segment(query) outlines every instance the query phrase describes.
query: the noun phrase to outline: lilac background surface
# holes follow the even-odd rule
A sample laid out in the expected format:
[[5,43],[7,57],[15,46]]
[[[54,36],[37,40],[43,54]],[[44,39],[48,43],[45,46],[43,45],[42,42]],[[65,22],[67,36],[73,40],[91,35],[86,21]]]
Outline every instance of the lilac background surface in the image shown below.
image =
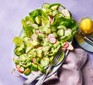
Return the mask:
[[[93,16],[93,0],[0,0],[0,85],[22,85],[25,79],[22,77],[18,77],[17,78],[18,74],[14,72],[15,73],[11,73],[11,72],[13,68],[12,59],[12,55],[13,43],[12,41],[14,36],[16,36],[20,31],[22,27],[21,24],[21,19],[25,17],[30,11],[36,9],[36,8],[40,8],[43,3],[56,3],[54,2],[60,3],[64,6],[69,10],[70,10],[73,16],[76,20],[78,20],[83,17],[89,16]],[[89,53],[90,60],[93,62],[93,53]]]

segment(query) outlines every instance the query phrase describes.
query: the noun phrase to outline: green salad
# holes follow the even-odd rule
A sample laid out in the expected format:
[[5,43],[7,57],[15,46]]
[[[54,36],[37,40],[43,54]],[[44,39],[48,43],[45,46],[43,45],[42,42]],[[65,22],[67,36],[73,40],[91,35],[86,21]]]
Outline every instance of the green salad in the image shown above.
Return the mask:
[[[16,57],[13,58],[13,60],[15,64],[18,71],[23,74],[28,75],[32,72],[30,71],[42,71],[40,72],[45,73],[45,67],[49,65],[51,63],[53,63],[53,60],[56,54],[60,48],[65,48],[67,49],[69,45],[70,44],[66,44],[70,42],[71,42],[77,30],[77,24],[75,20],[73,20],[71,13],[64,7],[60,4],[59,3],[51,4],[46,3],[42,5],[41,9],[37,9],[33,11],[30,12],[28,16],[25,17],[22,21],[23,32],[21,36],[14,37],[13,41],[15,45],[14,54],[15,52]],[[62,51],[62,56],[64,55],[64,51]]]

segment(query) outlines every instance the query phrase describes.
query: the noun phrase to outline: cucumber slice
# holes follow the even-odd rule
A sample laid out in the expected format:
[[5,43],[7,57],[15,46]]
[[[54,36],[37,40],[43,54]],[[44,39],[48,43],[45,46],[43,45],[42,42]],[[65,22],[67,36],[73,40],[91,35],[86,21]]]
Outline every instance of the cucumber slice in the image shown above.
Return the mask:
[[64,29],[61,29],[57,31],[58,36],[62,37],[62,35],[63,37],[65,33]]
[[60,5],[61,4],[56,4],[58,3],[54,4],[51,4],[49,8],[53,10],[57,10]]
[[65,17],[70,17],[70,13],[67,9],[63,9],[65,10],[62,10],[62,15],[63,13]]
[[40,62],[42,66],[47,66],[49,63],[49,59],[50,58],[46,57],[40,60],[42,61]]
[[49,8],[50,4],[48,3],[44,3],[42,6],[42,8],[46,8],[45,9]]
[[65,17],[70,18],[71,16],[70,12],[64,7],[63,6],[59,6],[58,11],[62,13]]
[[27,54],[22,54],[20,57],[20,61],[25,62],[27,59]]
[[62,29],[66,30],[66,27],[64,25],[60,25],[56,28],[58,29]]
[[31,72],[32,71],[28,68],[26,69],[25,69],[24,73],[25,75],[29,75]]
[[61,12],[63,12],[61,11],[65,9],[66,8],[61,5],[58,7],[58,11]]
[[30,68],[31,70],[36,71],[38,70],[38,66],[35,64],[33,62]]
[[67,29],[66,31],[65,29],[65,36],[67,36],[71,35],[72,31],[71,29]]
[[60,41],[63,42],[70,41],[68,42],[72,41],[73,37],[73,35],[68,35],[70,36],[64,36],[60,38]]

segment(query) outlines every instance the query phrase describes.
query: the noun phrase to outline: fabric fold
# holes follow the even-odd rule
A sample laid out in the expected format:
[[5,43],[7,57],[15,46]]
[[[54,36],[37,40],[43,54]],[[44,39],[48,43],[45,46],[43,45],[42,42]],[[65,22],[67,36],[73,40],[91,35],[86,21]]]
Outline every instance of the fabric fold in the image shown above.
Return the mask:
[[67,57],[67,58],[64,63],[59,69],[57,73],[54,75],[53,75],[47,79],[45,81],[43,85],[89,85],[93,85],[92,82],[93,84],[93,81],[91,80],[92,83],[91,84],[89,83],[90,79],[85,78],[90,75],[87,74],[92,74],[91,75],[91,77],[93,80],[93,70],[90,66],[91,70],[91,72],[89,68],[89,73],[87,73],[88,71],[89,65],[91,65],[87,62],[89,62],[88,57],[88,56],[87,52],[82,49],[78,48],[74,50],[75,51],[70,52],[68,56]]

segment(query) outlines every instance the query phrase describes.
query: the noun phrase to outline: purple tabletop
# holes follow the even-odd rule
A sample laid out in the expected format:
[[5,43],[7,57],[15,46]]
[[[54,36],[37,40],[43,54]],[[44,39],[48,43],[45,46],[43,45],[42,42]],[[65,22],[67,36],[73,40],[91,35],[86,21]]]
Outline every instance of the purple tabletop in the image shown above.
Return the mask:
[[[13,70],[12,55],[13,43],[12,41],[14,36],[16,36],[20,31],[22,27],[21,24],[21,19],[25,17],[30,11],[36,9],[36,8],[40,8],[43,3],[60,3],[64,6],[69,10],[70,10],[74,18],[74,19],[78,20],[83,17],[89,16],[93,16],[93,0],[85,0],[87,1],[83,0],[0,0],[0,41],[1,39],[0,44],[0,85],[22,85],[25,79],[24,78],[19,76],[18,73],[12,72]],[[89,57],[92,62],[93,62],[93,53],[89,53]]]

